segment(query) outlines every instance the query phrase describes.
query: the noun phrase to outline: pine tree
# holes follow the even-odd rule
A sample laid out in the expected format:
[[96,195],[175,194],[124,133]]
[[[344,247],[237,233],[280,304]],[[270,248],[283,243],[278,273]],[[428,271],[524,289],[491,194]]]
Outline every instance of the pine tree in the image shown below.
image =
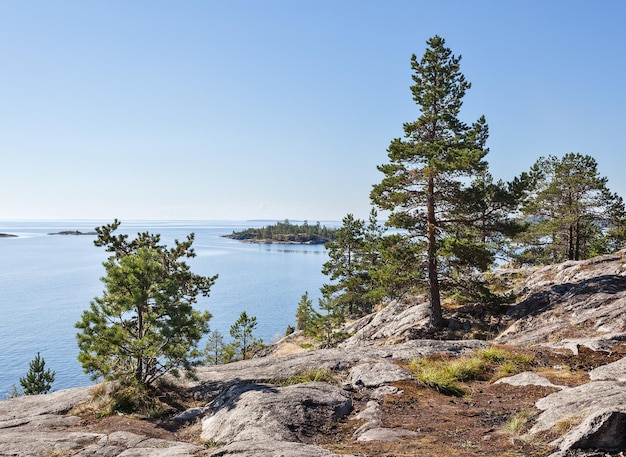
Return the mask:
[[20,378],[20,385],[22,386],[24,395],[30,395],[45,394],[49,392],[55,379],[55,372],[45,368],[45,361],[38,351],[36,358],[29,363],[29,370],[25,377]]
[[317,314],[312,305],[312,301],[309,297],[308,292],[304,293],[301,298],[296,311],[296,329],[303,332],[306,335],[311,335],[314,330],[314,325]]
[[226,345],[224,341],[224,336],[219,330],[213,330],[208,336],[207,344],[205,348],[206,358],[207,362],[211,365],[217,365],[225,363],[227,350]]
[[561,262],[567,260],[580,260],[620,248],[623,244],[623,238],[620,234],[624,223],[625,211],[623,199],[609,190],[607,177],[600,177],[595,159],[590,156],[577,153],[568,153],[560,159],[554,156],[542,157],[535,163],[528,174],[532,183],[530,194],[523,208],[523,218],[530,222],[528,230],[519,237],[520,245],[518,259],[524,264],[540,264]]
[[251,349],[261,342],[254,337],[253,332],[257,325],[257,320],[255,316],[248,316],[245,310],[243,311],[235,323],[230,327],[230,334],[233,339],[236,346],[240,348],[242,359],[247,360],[251,355]]
[[383,180],[372,188],[371,199],[378,208],[391,211],[387,224],[405,232],[409,244],[424,254],[413,267],[419,269],[425,266],[431,309],[431,322],[436,327],[444,327],[441,306],[441,284],[452,284],[444,279],[454,277],[457,266],[483,268],[489,257],[488,249],[476,241],[476,219],[463,211],[471,201],[472,193],[468,191],[468,182],[488,168],[484,158],[488,151],[484,146],[489,132],[483,116],[470,127],[458,119],[464,95],[470,85],[460,71],[460,57],[455,57],[446,46],[443,38],[436,36],[427,41],[428,46],[420,61],[414,54],[411,59],[414,84],[411,88],[413,99],[420,108],[421,114],[416,121],[404,124],[405,139],[393,139],[388,149],[389,163],[377,167],[384,175]]
[[102,297],[96,297],[75,326],[80,330],[77,336],[80,351],[79,358],[84,370],[95,379],[102,377],[107,380],[118,380],[127,385],[137,384],[147,388],[168,372],[178,376],[178,369],[184,369],[189,373],[199,361],[198,343],[208,331],[209,312],[194,311],[193,306],[199,295],[207,296],[217,276],[207,277],[193,274],[183,259],[195,257],[192,247],[194,237],[191,233],[184,242],[178,242],[170,249],[160,243],[160,236],[145,232],[130,241],[127,235],[113,235],[121,223],[117,220],[112,224],[97,228],[96,246],[103,246],[111,255],[104,263],[106,274],[102,279],[105,287]]
[[321,289],[322,295],[345,313],[349,317],[361,316],[372,311],[373,304],[368,296],[368,292],[371,287],[371,280],[366,264],[367,258],[366,254],[365,225],[364,220],[356,219],[351,213],[343,218],[343,224],[335,233],[336,239],[326,244],[329,260],[322,266],[322,273],[330,277],[331,283],[323,285]]

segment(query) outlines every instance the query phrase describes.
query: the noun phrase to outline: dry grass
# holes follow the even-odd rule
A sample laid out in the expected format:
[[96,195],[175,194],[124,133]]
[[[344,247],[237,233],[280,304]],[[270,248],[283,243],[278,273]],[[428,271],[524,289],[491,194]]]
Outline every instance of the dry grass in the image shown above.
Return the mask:
[[504,424],[502,428],[504,432],[509,434],[515,437],[519,437],[525,433],[531,428],[532,420],[536,415],[536,411],[529,409],[524,409],[519,411],[510,417],[508,421]]

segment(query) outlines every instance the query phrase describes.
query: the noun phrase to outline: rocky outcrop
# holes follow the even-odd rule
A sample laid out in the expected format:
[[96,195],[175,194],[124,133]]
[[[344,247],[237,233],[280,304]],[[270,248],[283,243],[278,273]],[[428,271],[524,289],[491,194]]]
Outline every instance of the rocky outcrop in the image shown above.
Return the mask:
[[357,365],[351,369],[347,377],[346,383],[354,388],[366,387],[371,388],[379,387],[383,385],[403,380],[412,379],[413,375],[408,371],[395,364],[387,362],[369,362]]
[[290,452],[294,455],[335,455],[312,446],[307,446],[305,442],[307,437],[311,437],[322,427],[348,415],[352,410],[352,401],[343,389],[326,383],[312,382],[284,387],[277,387],[265,384],[237,384],[224,391],[208,406],[212,412],[202,420],[202,440],[224,444],[226,447],[219,450],[219,455],[234,453],[235,449],[246,448],[246,455],[275,455],[265,453],[268,448],[276,448],[276,443],[283,443],[279,448],[290,449],[289,443],[295,443]]
[[607,349],[619,341],[626,340],[626,315],[623,311],[626,304],[626,251],[621,251],[615,254],[602,256],[583,261],[570,261],[533,270],[525,281],[514,289],[514,293],[518,298],[518,303],[508,312],[505,322],[508,326],[496,339],[497,342],[519,345],[546,343],[575,350],[578,345],[583,345],[598,349]]
[[[536,406],[542,412],[537,418],[529,434],[533,435],[556,430],[560,436],[552,443],[559,446],[559,451],[553,457],[571,455],[575,451],[580,451],[600,449],[607,451],[622,451],[626,449],[626,383],[614,379],[623,377],[623,372],[618,372],[626,365],[626,358],[618,362],[592,370],[590,374],[591,382],[575,387],[561,390],[537,401]],[[563,436],[562,430],[567,431]]]
[[90,396],[90,388],[75,388],[56,392],[46,395],[24,396],[0,402],[0,456],[39,457],[43,456],[64,455],[100,457],[118,456],[123,457],[179,457],[192,456],[202,448],[186,443],[149,438],[126,432],[115,432],[108,434],[86,431],[77,426],[79,417],[66,414],[75,406],[88,400]]
[[416,328],[428,325],[430,313],[430,307],[425,297],[420,296],[407,299],[395,300],[390,303],[380,311],[366,316],[351,323],[344,327],[343,332],[353,335],[340,345],[344,348],[351,348],[365,345],[397,343],[410,339]]
[[[490,342],[474,340],[446,341],[417,338],[416,329],[428,328],[429,308],[425,297],[414,297],[393,302],[382,310],[351,323],[344,330],[353,335],[337,348],[281,355],[267,351],[266,356],[225,365],[198,368],[196,380],[187,385],[204,403],[178,415],[174,421],[202,427],[194,443],[179,441],[173,434],[161,439],[121,430],[95,431],[81,426],[79,418],[71,414],[72,407],[89,400],[89,388],[72,389],[42,396],[21,397],[0,402],[0,456],[74,455],[84,457],[127,457],[136,456],[179,457],[197,455],[221,456],[336,457],[331,450],[317,446],[315,436],[320,430],[333,430],[333,423],[348,419],[355,426],[347,434],[354,442],[414,440],[423,439],[423,431],[399,421],[389,421],[390,406],[416,386],[404,362],[416,357],[433,355],[458,356],[489,346]],[[501,323],[508,325],[496,342],[523,346],[535,344],[577,352],[583,346],[608,352],[617,342],[626,340],[626,252],[580,262],[568,262],[543,268],[499,273],[519,282],[514,291],[518,298]],[[618,455],[626,449],[626,362],[625,358],[590,371],[588,383],[574,387],[566,387],[530,372],[499,380],[504,386],[491,386],[503,390],[536,386],[545,397],[535,403],[540,412],[528,434],[551,439],[558,450],[554,457],[594,455]],[[333,383],[311,382],[289,385],[302,380],[307,372],[332,373]],[[448,331],[463,330],[467,320],[451,318]],[[603,449],[603,454],[595,454],[589,449]],[[605,360],[615,360],[615,353]]]
[[340,348],[324,349],[308,352],[270,357],[255,358],[225,365],[198,368],[197,373],[198,379],[204,383],[226,382],[234,380],[257,382],[262,381],[283,380],[309,369],[321,369],[325,368],[335,372],[346,370],[355,365],[366,362],[410,360],[416,357],[437,354],[462,355],[477,349],[490,346],[488,342],[475,340],[453,341],[425,340],[413,340],[402,344],[392,345],[355,347],[348,349]]

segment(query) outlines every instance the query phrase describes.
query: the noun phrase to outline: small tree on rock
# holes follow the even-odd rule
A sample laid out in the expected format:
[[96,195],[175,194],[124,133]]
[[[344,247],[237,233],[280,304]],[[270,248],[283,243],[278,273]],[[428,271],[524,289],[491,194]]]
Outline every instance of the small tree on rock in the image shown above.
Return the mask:
[[227,346],[224,341],[224,336],[219,330],[214,330],[209,334],[207,344],[205,348],[207,362],[211,365],[217,365],[222,364],[226,362]]
[[96,246],[104,246],[111,255],[104,263],[106,274],[102,279],[105,289],[102,296],[95,298],[76,325],[80,331],[77,335],[80,350],[79,359],[85,371],[95,379],[102,377],[107,380],[118,380],[124,384],[148,387],[167,373],[178,375],[178,369],[184,369],[189,373],[199,361],[200,352],[196,345],[208,331],[209,312],[194,311],[193,306],[199,295],[207,296],[217,276],[205,277],[192,273],[184,259],[196,256],[191,246],[195,237],[191,233],[184,242],[176,241],[172,249],[160,244],[160,236],[146,232],[138,234],[137,238],[129,240],[127,235],[113,235],[121,223],[116,220],[112,224],[97,228]]
[[29,370],[25,377],[20,378],[20,385],[22,386],[24,395],[32,395],[45,394],[49,392],[55,379],[55,372],[45,368],[45,361],[38,351],[36,358],[29,363]]
[[253,332],[257,325],[257,320],[255,316],[248,316],[245,310],[243,311],[235,323],[230,327],[230,334],[234,341],[233,343],[240,349],[242,358],[243,360],[250,358],[252,354],[251,349],[260,342],[254,337]]

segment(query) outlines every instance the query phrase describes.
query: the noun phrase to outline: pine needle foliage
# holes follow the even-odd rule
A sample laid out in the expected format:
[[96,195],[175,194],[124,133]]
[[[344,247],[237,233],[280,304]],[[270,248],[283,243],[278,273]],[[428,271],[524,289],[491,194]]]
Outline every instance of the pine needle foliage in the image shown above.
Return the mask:
[[417,120],[404,124],[404,138],[393,139],[388,149],[389,162],[378,167],[384,176],[381,182],[373,186],[370,196],[377,208],[390,212],[387,225],[400,230],[420,254],[414,261],[413,270],[422,271],[431,306],[431,323],[436,327],[444,327],[441,302],[442,293],[465,283],[462,279],[480,270],[484,272],[493,262],[500,243],[497,233],[514,228],[514,224],[508,224],[508,204],[515,205],[516,199],[510,194],[512,189],[503,183],[493,183],[488,173],[485,157],[489,150],[485,147],[489,128],[483,116],[471,125],[465,124],[459,117],[465,93],[471,86],[460,70],[461,57],[454,56],[442,37],[436,36],[427,41],[427,48],[421,60],[413,54],[411,61],[414,83],[411,87],[413,98],[421,113]]
[[116,380],[126,386],[136,385],[147,389],[168,372],[177,376],[181,368],[189,375],[200,360],[197,344],[208,331],[209,313],[196,310],[192,307],[199,295],[207,296],[217,276],[205,277],[192,273],[185,260],[195,256],[192,246],[194,237],[191,233],[183,243],[176,240],[172,248],[162,245],[158,234],[142,233],[130,241],[127,234],[114,234],[121,223],[116,220],[111,224],[97,228],[96,246],[103,247],[112,255],[103,263],[106,273],[102,280],[105,287],[102,297],[95,297],[76,325],[80,332],[76,335],[80,351],[79,358],[84,370],[95,379]]
[[49,392],[55,379],[55,372],[45,368],[45,361],[38,351],[36,356],[29,364],[29,370],[26,375],[19,380],[23,390],[23,395],[32,395],[45,394]]

